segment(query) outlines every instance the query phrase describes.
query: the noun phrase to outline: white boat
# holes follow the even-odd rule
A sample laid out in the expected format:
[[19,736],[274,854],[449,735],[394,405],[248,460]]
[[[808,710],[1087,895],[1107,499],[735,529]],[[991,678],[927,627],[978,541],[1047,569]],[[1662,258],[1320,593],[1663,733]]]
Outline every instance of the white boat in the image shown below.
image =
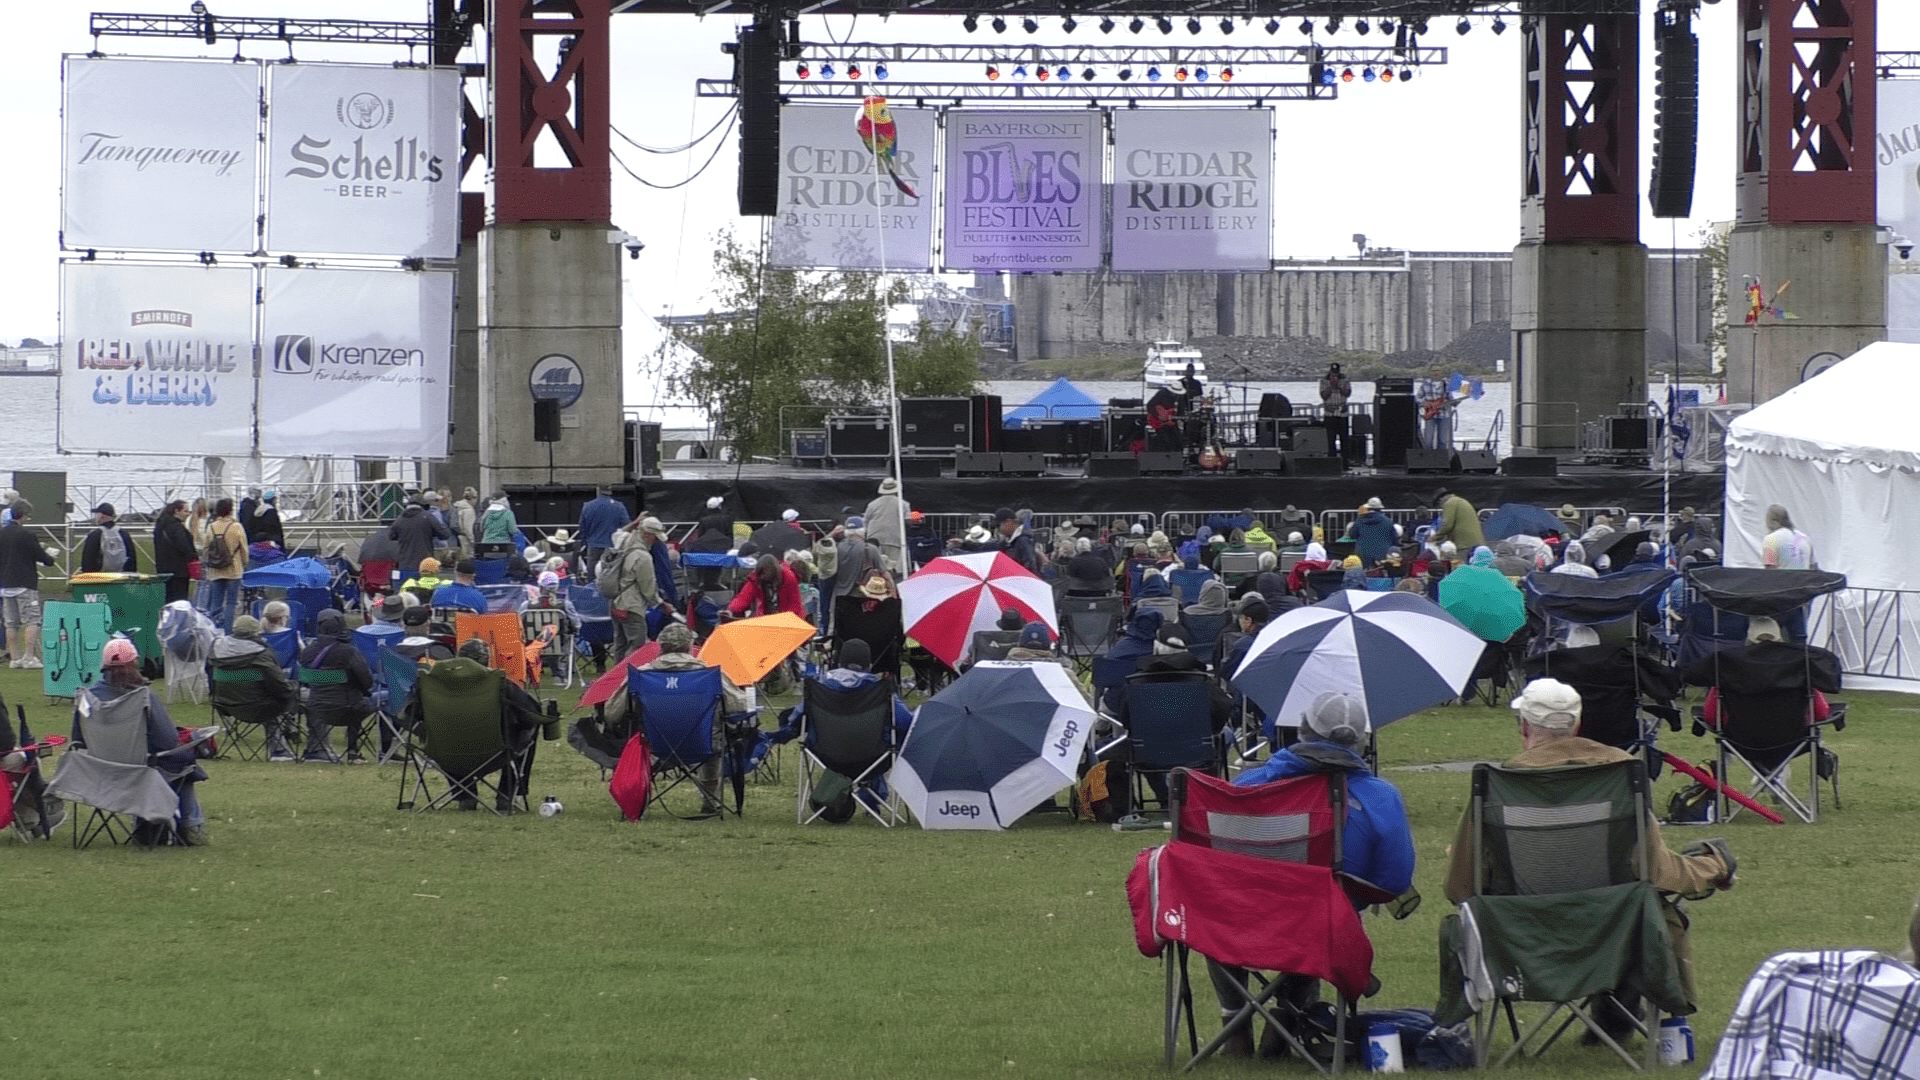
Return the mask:
[[1199,349],[1188,347],[1177,341],[1157,341],[1150,344],[1142,380],[1150,387],[1167,387],[1178,390],[1189,366],[1193,368],[1194,376],[1204,388],[1207,384],[1206,366]]

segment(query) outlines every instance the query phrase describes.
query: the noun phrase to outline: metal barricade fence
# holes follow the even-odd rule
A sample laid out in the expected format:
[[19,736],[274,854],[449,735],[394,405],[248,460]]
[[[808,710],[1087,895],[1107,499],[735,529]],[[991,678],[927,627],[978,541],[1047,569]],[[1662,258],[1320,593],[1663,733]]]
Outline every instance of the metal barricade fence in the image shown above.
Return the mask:
[[1807,640],[1836,654],[1846,674],[1911,681],[1920,680],[1920,594],[1902,591],[1864,588],[1850,588],[1818,598],[1812,606]]
[[[1432,508],[1416,507],[1412,508],[1383,508],[1382,512],[1400,528],[1402,542],[1411,542],[1419,529],[1433,525],[1438,517],[1438,512]],[[1325,540],[1330,541],[1341,538],[1360,515],[1356,508],[1349,510],[1327,510],[1320,514],[1319,521]]]

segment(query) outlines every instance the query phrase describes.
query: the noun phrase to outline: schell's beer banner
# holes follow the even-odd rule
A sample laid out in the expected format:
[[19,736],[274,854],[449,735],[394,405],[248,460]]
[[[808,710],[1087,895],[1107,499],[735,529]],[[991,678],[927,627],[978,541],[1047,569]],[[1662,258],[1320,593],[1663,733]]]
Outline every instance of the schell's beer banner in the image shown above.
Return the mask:
[[62,244],[68,249],[153,249],[251,253],[256,247],[260,104],[258,65],[170,60],[96,59],[69,55],[64,66],[64,124],[62,186]]
[[266,246],[270,251],[319,252],[434,258],[454,258],[459,240],[458,201],[462,103],[459,73],[446,68],[401,68],[329,64],[272,65],[269,78],[268,145],[266,188]]
[[1244,109],[1121,110],[1114,113],[1114,178],[1111,188],[1112,269],[1116,271],[1265,270],[1270,266],[1272,226],[1271,206],[1273,162],[1270,112]]
[[944,268],[955,271],[1039,271],[1100,269],[1103,259],[1101,190],[1103,115],[1093,109],[1007,112],[955,109],[946,114]]
[[855,106],[788,105],[781,110],[780,212],[772,224],[769,260],[779,266],[925,271],[931,267],[936,196],[935,153],[936,110],[898,105],[877,96]]

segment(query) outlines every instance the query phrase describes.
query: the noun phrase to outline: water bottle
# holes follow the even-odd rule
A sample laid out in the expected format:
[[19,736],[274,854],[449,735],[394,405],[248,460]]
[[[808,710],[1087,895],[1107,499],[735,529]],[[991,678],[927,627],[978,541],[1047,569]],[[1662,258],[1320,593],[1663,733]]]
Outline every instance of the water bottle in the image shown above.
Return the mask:
[[1367,1041],[1368,1068],[1372,1071],[1383,1073],[1404,1073],[1404,1059],[1398,1026],[1390,1022],[1375,1022],[1369,1026]]
[[1658,1036],[1659,1058],[1664,1065],[1678,1065],[1692,1063],[1695,1059],[1695,1049],[1694,1036],[1687,1018],[1683,1016],[1669,1016],[1660,1021]]
[[562,804],[553,794],[548,794],[544,798],[539,808],[540,815],[544,817],[553,817],[561,814],[565,811]]

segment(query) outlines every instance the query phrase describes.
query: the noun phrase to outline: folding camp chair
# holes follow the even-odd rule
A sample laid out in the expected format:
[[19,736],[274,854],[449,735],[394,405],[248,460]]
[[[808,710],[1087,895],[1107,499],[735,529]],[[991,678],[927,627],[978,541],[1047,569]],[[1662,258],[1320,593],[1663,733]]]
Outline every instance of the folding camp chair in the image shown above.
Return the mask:
[[[517,794],[519,776],[528,766],[532,748],[517,749],[507,741],[503,722],[505,674],[459,657],[420,672],[410,701],[397,809],[423,811],[442,808],[455,801],[481,803],[486,792],[494,794],[493,811],[501,816],[528,809],[525,796]],[[430,790],[429,771],[441,777],[446,786],[436,795]]]
[[183,600],[165,606],[158,629],[158,634],[163,646],[167,701],[171,703],[183,698],[195,704],[205,701],[208,695],[207,662],[217,631],[210,619]]
[[103,835],[112,844],[128,843],[136,834],[123,818],[137,818],[157,830],[154,847],[179,843],[177,830],[178,794],[161,770],[149,764],[147,720],[153,697],[150,686],[130,690],[111,701],[103,701],[84,688],[76,694],[75,708],[84,749],[69,748],[47,790],[49,794],[90,809],[84,821],[76,817],[73,834],[74,848],[85,847]]
[[[1583,1024],[1631,1065],[1640,1066],[1582,1001],[1630,985],[1642,995],[1645,1011],[1632,1022],[1646,1039],[1646,1065],[1655,1062],[1659,1014],[1692,1012],[1652,878],[1648,783],[1643,762],[1634,759],[1602,765],[1516,771],[1482,763],[1473,772],[1466,855],[1477,869],[1472,894],[1443,927],[1443,944],[1459,962],[1458,987],[1443,978],[1442,1015],[1448,1014],[1446,995],[1459,991],[1476,1014],[1474,1043],[1478,1064],[1485,1066],[1502,1011],[1514,1041],[1499,1063],[1545,1052],[1575,1021]],[[1547,1003],[1545,1014],[1523,1031],[1513,1008],[1520,1001]],[[1533,1051],[1528,1045],[1544,1034],[1546,1039]]]
[[[1356,1001],[1372,991],[1372,950],[1353,904],[1392,899],[1368,883],[1340,874],[1347,795],[1343,775],[1310,774],[1252,787],[1238,787],[1205,775],[1177,769],[1168,777],[1173,837],[1166,846],[1141,854],[1127,885],[1141,951],[1165,957],[1164,1040],[1167,1067],[1175,1065],[1182,1026],[1187,1034],[1189,1071],[1261,1017],[1294,1052],[1328,1076],[1341,1073]],[[1241,998],[1215,1038],[1200,1046],[1187,959],[1194,950],[1225,968],[1217,985],[1238,987]],[[1303,997],[1302,978],[1327,980],[1336,989],[1331,1021]],[[1243,979],[1249,973],[1258,985],[1250,990]]]
[[362,562],[360,570],[360,587],[363,612],[371,611],[381,598],[394,590],[393,574],[396,566],[392,560],[370,559]]
[[1230,618],[1229,614],[1197,614],[1189,613],[1182,616],[1181,623],[1187,635],[1188,649],[1192,655],[1203,663],[1211,665],[1214,661],[1217,642],[1229,624]]
[[1183,605],[1196,602],[1203,586],[1215,576],[1212,572],[1203,568],[1191,569],[1181,566],[1168,570],[1167,575],[1170,587],[1176,599]]
[[[889,683],[897,686],[905,639],[902,604],[898,596],[871,602],[861,597],[850,595],[836,598],[831,638],[836,656],[844,641],[855,639],[863,640],[868,644],[872,657],[871,671],[888,679]],[[871,610],[866,609],[869,602],[873,605]]]
[[893,690],[884,679],[853,689],[836,688],[810,679],[803,684],[804,709],[801,722],[801,755],[797,802],[798,824],[814,822],[831,809],[831,804],[810,806],[811,797],[824,772],[833,772],[851,782],[853,802],[886,828],[905,821],[905,812],[889,792],[883,797],[874,785],[883,783],[894,754]]
[[1182,767],[1218,774],[1222,769],[1223,754],[1211,724],[1208,676],[1202,671],[1138,672],[1126,676],[1123,688],[1126,705],[1130,769],[1134,784],[1134,806],[1145,805],[1145,790],[1165,791],[1164,785],[1151,785],[1149,777],[1164,776]]
[[1133,614],[1136,618],[1141,613],[1147,611],[1157,611],[1162,615],[1163,625],[1171,626],[1179,621],[1181,613],[1180,603],[1173,596],[1138,599],[1133,604]]
[[299,630],[288,629],[261,634],[261,639],[273,654],[277,663],[292,678],[303,645]]
[[1009,651],[1018,644],[1020,632],[997,630],[974,631],[969,658],[970,663],[1005,660]]
[[507,570],[510,560],[503,558],[483,558],[475,560],[475,584],[481,586],[492,586],[505,584]]
[[[628,668],[629,715],[638,715],[652,756],[653,782],[648,803],[663,805],[667,793],[690,779],[698,789],[698,770],[721,753],[714,734],[722,706],[723,687],[721,669],[651,670]],[[726,812],[720,790],[706,793]],[[733,811],[738,816],[743,806],[737,799]],[[690,819],[699,815],[674,815]]]
[[561,688],[572,687],[575,674],[576,648],[576,633],[569,628],[571,621],[564,610],[556,608],[528,607],[519,613],[524,638],[529,641],[538,640],[551,629],[552,633],[541,654],[544,659],[551,659],[554,672]]
[[371,739],[377,727],[364,724],[365,715],[356,709],[332,709],[317,713],[311,702],[313,691],[322,687],[347,685],[349,675],[345,669],[296,667],[294,676],[299,689],[299,707],[306,720],[309,753],[324,750],[329,758],[334,757],[329,741],[332,727],[342,726],[347,729],[345,746],[348,752],[367,757],[378,756]]
[[1091,676],[1096,658],[1104,655],[1118,637],[1124,616],[1124,600],[1117,594],[1097,597],[1064,596],[1056,603],[1061,633],[1059,645],[1061,654],[1072,660],[1078,673],[1083,677]]
[[476,638],[486,641],[490,651],[492,668],[502,671],[516,685],[524,686],[529,682],[520,617],[511,614],[483,615],[461,612],[455,616],[453,627],[455,640],[459,645]]
[[1215,557],[1214,570],[1229,587],[1237,585],[1242,581],[1257,574],[1259,570],[1259,553],[1251,551],[1243,552],[1220,551]]
[[384,764],[403,751],[406,741],[402,718],[407,703],[412,696],[417,682],[420,667],[415,661],[383,646],[378,652],[379,668],[384,689],[382,708],[377,713],[381,744],[379,763]]
[[1323,601],[1344,588],[1344,571],[1339,569],[1311,570],[1304,577],[1306,597],[1309,603],[1317,603]]
[[[1822,745],[1822,730],[1830,725],[1837,731],[1845,728],[1847,705],[1831,701],[1826,719],[1809,724],[1813,689],[1739,692],[1724,686],[1718,688],[1718,727],[1714,732],[1718,761],[1717,777],[1727,779],[1734,761],[1751,771],[1755,779],[1751,794],[1769,793],[1804,822],[1816,823],[1820,807],[1820,783],[1824,779],[1830,782],[1835,809],[1841,806],[1838,782],[1838,756]],[[1804,799],[1794,788],[1792,772],[1796,759],[1807,759],[1807,785]],[[1726,821],[1739,813],[1742,806],[1730,800],[1723,789],[1719,794],[1719,820]]]
[[593,583],[568,582],[564,596],[566,608],[577,624],[577,651],[584,655],[596,656],[598,666],[603,670],[607,651],[615,643],[616,637],[609,599],[601,595]]
[[300,732],[287,713],[271,707],[238,702],[235,698],[249,695],[248,686],[256,686],[266,679],[262,672],[248,669],[232,670],[215,667],[210,669],[210,701],[213,718],[225,728],[228,736],[220,741],[223,757],[230,751],[242,760],[261,760],[276,729],[282,734],[290,750],[297,749],[301,741]]

